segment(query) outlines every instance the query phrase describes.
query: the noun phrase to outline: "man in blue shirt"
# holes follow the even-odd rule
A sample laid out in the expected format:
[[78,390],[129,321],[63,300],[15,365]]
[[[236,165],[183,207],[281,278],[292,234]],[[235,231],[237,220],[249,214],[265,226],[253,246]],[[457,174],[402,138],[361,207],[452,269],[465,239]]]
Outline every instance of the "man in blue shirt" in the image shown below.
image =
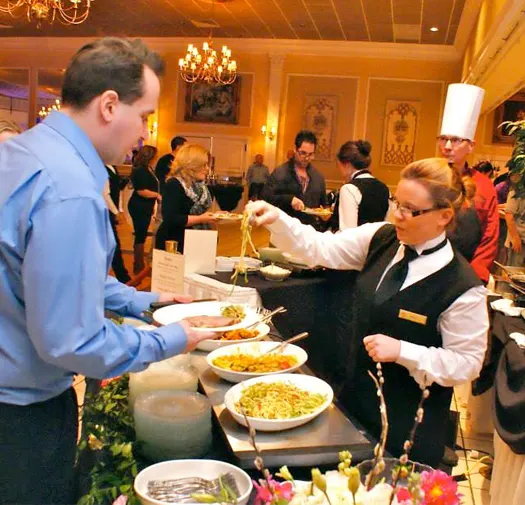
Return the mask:
[[62,91],[63,105],[61,112],[53,112],[44,122],[0,146],[0,446],[0,504],[73,503],[73,468],[77,431],[77,407],[74,392],[71,387],[73,375],[77,373],[96,378],[113,377],[129,371],[140,371],[150,364],[193,348],[199,340],[211,336],[193,331],[186,322],[166,326],[150,332],[138,330],[126,325],[119,326],[104,318],[104,308],[126,315],[139,316],[154,301],[186,300],[173,294],[140,293],[107,276],[115,244],[102,192],[108,175],[103,163],[120,164],[134,145],[148,137],[148,117],[157,107],[163,61],[140,41],[106,38],[84,46],[72,59],[66,72]]

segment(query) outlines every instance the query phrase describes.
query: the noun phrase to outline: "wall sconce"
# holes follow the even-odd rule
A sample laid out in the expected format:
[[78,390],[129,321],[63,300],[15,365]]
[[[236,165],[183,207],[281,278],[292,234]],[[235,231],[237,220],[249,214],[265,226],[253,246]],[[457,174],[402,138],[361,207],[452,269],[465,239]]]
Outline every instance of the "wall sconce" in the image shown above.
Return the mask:
[[276,135],[277,131],[277,127],[275,125],[268,129],[266,125],[261,126],[261,131],[262,135],[267,137],[270,141],[274,139]]
[[157,121],[153,121],[150,127],[149,131],[151,136],[155,135],[157,133],[158,127],[158,123]]

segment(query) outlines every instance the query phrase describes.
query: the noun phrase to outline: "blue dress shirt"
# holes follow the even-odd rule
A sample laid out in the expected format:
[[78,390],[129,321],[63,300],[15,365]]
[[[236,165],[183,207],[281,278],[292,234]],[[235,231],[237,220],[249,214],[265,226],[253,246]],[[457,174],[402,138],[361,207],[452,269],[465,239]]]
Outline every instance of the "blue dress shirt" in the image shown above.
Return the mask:
[[129,371],[141,371],[152,362],[166,359],[184,350],[187,340],[183,328],[176,323],[150,332],[138,330],[128,325],[117,325],[104,317],[104,308],[126,315],[138,316],[158,298],[157,294],[139,292],[120,283],[108,275],[115,244],[102,191],[108,174],[90,139],[70,117],[55,111],[42,123],[0,146],[0,402],[21,405],[47,400],[58,395],[70,387],[75,373],[97,378],[116,376]]

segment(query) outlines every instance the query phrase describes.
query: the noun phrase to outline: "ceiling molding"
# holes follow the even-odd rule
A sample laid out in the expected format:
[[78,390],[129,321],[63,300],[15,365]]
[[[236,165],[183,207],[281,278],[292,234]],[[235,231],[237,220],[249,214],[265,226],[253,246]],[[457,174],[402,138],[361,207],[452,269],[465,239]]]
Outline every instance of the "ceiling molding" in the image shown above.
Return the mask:
[[483,0],[466,0],[460,20],[454,43],[454,46],[460,54],[464,54],[472,32],[477,23],[481,7]]
[[[348,41],[320,41],[277,39],[227,39],[228,46],[235,52],[251,54],[266,54],[273,53],[287,55],[335,56],[340,57],[424,60],[453,62],[462,60],[462,52],[453,46],[442,45]],[[86,43],[91,42],[94,38],[34,37],[22,37],[18,38],[6,37],[0,39],[0,46],[3,51],[51,51],[72,53]],[[152,48],[162,53],[171,52],[185,52],[188,42],[188,38],[146,38],[142,39]],[[207,38],[192,38],[191,43],[200,45]]]

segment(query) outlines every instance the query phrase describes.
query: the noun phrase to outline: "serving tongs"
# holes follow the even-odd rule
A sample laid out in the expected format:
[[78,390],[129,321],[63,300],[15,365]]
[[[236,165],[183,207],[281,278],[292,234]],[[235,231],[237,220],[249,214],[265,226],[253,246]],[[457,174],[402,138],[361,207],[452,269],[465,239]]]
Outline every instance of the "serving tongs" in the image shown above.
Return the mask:
[[279,344],[275,347],[261,354],[264,355],[271,354],[276,352],[280,352],[289,344],[291,344],[304,339],[309,336],[309,332],[302,332]]
[[513,277],[514,273],[507,268],[508,267],[496,261],[494,261],[495,264],[503,270],[508,277],[508,279],[501,278],[500,280],[504,282],[506,282],[514,289],[520,293],[520,294],[525,295],[525,289],[517,284],[513,279]]
[[275,314],[283,313],[287,311],[283,306],[281,306],[264,315],[263,316],[260,320],[259,320],[253,323],[246,327],[244,328],[246,329],[250,329],[255,327],[263,323],[269,322],[273,316],[277,315]]

